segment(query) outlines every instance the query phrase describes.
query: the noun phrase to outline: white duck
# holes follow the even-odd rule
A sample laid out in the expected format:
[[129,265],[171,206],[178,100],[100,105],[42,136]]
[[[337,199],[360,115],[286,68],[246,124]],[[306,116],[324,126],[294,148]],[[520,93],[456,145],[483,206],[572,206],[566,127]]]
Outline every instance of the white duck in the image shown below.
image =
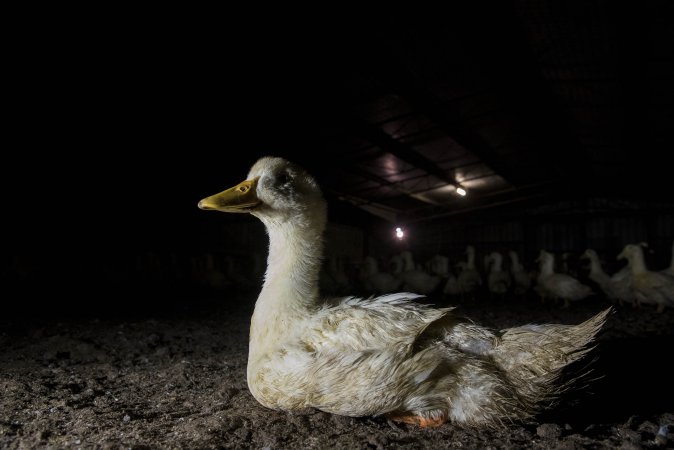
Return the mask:
[[437,254],[427,261],[426,265],[427,269],[430,273],[438,276],[442,278],[446,278],[450,274],[449,269],[449,261],[447,257]]
[[623,248],[622,252],[618,255],[618,259],[627,259],[631,271],[632,279],[632,285],[638,302],[657,305],[657,311],[662,312],[665,307],[674,307],[674,279],[662,273],[649,271],[646,266],[644,259],[643,250],[641,245],[629,244]]
[[611,276],[605,273],[602,267],[598,256],[595,250],[591,249],[586,249],[584,253],[581,255],[581,259],[588,259],[590,262],[590,271],[589,278],[593,281],[597,283],[608,299],[614,302],[617,301],[622,305],[624,303],[634,303],[635,299],[634,291],[632,287],[632,278],[628,273],[626,277],[624,269]]
[[491,252],[488,256],[489,275],[488,273],[487,283],[490,293],[502,297],[506,295],[510,287],[512,280],[509,273],[503,270],[502,265],[503,256],[498,252]]
[[521,296],[525,295],[531,287],[531,278],[529,274],[521,263],[518,254],[512,250],[508,252],[511,262],[510,269],[514,284],[514,293]]
[[379,271],[377,260],[373,256],[369,256],[364,259],[360,274],[365,290],[369,293],[373,293],[380,294],[396,292],[402,285],[402,281],[390,273]]
[[348,297],[327,305],[318,296],[318,276],[323,255],[323,233],[326,222],[326,204],[315,179],[298,166],[280,158],[265,157],[254,163],[245,182],[198,202],[201,209],[253,214],[263,222],[269,236],[268,270],[251,319],[247,380],[251,393],[264,406],[288,411],[315,408],[332,413],[350,416],[382,415],[394,420],[426,426],[439,425],[449,420],[468,425],[492,426],[530,418],[565,389],[557,383],[562,368],[582,357],[605,320],[608,310],[579,325],[530,325],[494,331],[459,318],[448,309],[437,309],[415,302],[416,295],[402,293],[367,299]]
[[404,264],[404,270],[397,275],[403,282],[403,289],[412,292],[424,295],[431,294],[437,290],[442,280],[440,276],[429,274],[423,270],[419,269],[415,263],[411,252],[407,250],[400,253],[400,255]]
[[568,307],[571,301],[578,301],[584,299],[593,294],[592,289],[588,286],[583,284],[575,278],[569,275],[554,272],[554,255],[542,249],[537,260],[539,263],[539,273],[537,281],[538,292],[544,297],[550,297],[556,299],[562,299],[564,302],[564,307]]
[[465,252],[467,258],[458,276],[458,282],[460,291],[464,296],[468,295],[473,296],[483,283],[482,278],[475,266],[475,248],[471,245],[467,245]]
[[457,277],[452,272],[449,268],[449,260],[447,257],[440,255],[435,255],[430,262],[431,272],[436,275],[441,277],[444,282],[442,290],[443,294],[452,296],[457,295],[460,293]]

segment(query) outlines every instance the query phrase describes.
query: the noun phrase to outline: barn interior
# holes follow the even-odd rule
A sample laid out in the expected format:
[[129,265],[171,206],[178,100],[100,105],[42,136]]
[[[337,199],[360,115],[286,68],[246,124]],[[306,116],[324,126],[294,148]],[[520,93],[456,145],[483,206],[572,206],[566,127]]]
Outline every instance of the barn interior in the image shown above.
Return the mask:
[[[659,367],[674,344],[674,201],[670,158],[674,121],[674,31],[670,4],[655,1],[630,4],[596,1],[566,3],[542,0],[391,10],[385,13],[337,11],[290,14],[227,15],[226,22],[191,11],[153,11],[93,18],[85,23],[69,19],[26,38],[16,56],[16,101],[9,124],[16,135],[8,141],[3,192],[6,230],[0,278],[5,289],[0,325],[1,375],[7,393],[0,417],[0,444],[69,445],[74,442],[163,445],[165,430],[175,431],[179,447],[290,447],[307,443],[289,434],[276,442],[254,430],[271,426],[262,412],[221,434],[204,435],[171,418],[141,412],[150,406],[126,398],[121,408],[94,401],[122,388],[136,365],[146,375],[167,370],[176,386],[199,373],[171,373],[197,346],[200,360],[229,360],[223,370],[238,380],[235,394],[225,390],[221,413],[255,402],[245,389],[246,327],[264,279],[269,240],[262,223],[253,216],[199,210],[198,200],[240,183],[260,156],[279,156],[299,164],[317,179],[329,207],[320,290],[326,296],[367,296],[404,291],[424,293],[423,302],[456,310],[495,328],[533,322],[577,323],[610,306],[613,310],[599,344],[592,398],[566,405],[563,415],[547,418],[562,431],[551,435],[555,442],[577,435],[611,444],[651,442],[674,417],[671,372]],[[620,285],[635,273],[621,253],[629,244],[644,260],[647,273],[659,273],[659,293]],[[543,251],[552,254],[554,271],[589,289],[577,298],[546,282],[539,263]],[[121,415],[121,425],[133,430],[118,438],[116,425],[87,426],[81,417],[69,430],[68,417],[98,409]],[[29,371],[68,371],[49,376],[51,386],[31,391]],[[387,435],[384,424],[349,423],[364,433]],[[200,402],[188,407],[177,394],[184,415],[199,422]],[[123,332],[143,350],[111,344]],[[101,369],[119,372],[90,382],[84,373]],[[57,412],[29,418],[16,405]],[[619,388],[624,402],[609,412],[605,406]],[[516,449],[529,443],[493,435]],[[194,333],[191,343],[179,340],[201,328],[212,334]],[[321,442],[322,449],[342,440]],[[133,367],[124,365],[126,350]]]

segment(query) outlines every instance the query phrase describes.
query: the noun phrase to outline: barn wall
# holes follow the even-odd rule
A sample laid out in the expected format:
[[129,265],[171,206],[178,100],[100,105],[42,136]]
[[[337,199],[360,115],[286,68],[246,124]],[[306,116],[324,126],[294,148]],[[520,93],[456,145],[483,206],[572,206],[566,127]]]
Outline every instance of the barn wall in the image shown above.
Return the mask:
[[467,245],[473,245],[476,249],[478,264],[484,255],[492,251],[506,252],[512,249],[523,255],[525,261],[531,265],[542,248],[559,255],[569,252],[571,260],[576,260],[587,247],[595,249],[610,269],[625,264],[615,259],[626,243],[648,242],[649,249],[646,253],[646,261],[651,269],[665,268],[670,262],[674,232],[674,213],[671,208],[652,208],[645,210],[629,210],[613,208],[602,203],[600,208],[597,204],[590,202],[582,209],[565,206],[564,211],[555,211],[554,207],[548,206],[546,211],[539,214],[529,212],[516,218],[510,217],[504,220],[496,218],[438,220],[408,225],[409,239],[406,247],[414,252],[418,260],[422,261],[438,253],[448,256],[453,260],[460,260]]

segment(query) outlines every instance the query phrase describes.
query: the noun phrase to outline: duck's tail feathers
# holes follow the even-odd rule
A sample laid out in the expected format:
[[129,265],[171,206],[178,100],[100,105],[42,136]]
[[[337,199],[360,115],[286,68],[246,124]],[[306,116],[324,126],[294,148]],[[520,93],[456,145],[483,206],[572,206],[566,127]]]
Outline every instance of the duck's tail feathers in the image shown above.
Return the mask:
[[[493,352],[495,362],[507,374],[514,386],[517,386],[523,401],[533,408],[554,402],[562,391],[566,391],[585,375],[577,374],[565,382],[559,380],[564,368],[581,359],[594,348],[592,344],[613,308],[608,308],[583,323],[576,325],[549,324],[545,325],[528,325],[507,329],[503,331]],[[587,373],[587,366],[582,370]]]

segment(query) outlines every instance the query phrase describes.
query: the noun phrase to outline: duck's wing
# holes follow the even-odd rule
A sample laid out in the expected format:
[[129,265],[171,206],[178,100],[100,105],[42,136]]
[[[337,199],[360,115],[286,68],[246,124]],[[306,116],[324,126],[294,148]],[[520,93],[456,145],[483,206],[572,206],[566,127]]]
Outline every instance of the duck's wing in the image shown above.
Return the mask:
[[333,306],[326,306],[314,315],[303,333],[303,341],[317,351],[337,348],[356,351],[382,349],[411,344],[428,325],[447,315],[453,308],[434,308],[414,301],[423,296],[409,293],[397,293],[366,299],[350,297]]

